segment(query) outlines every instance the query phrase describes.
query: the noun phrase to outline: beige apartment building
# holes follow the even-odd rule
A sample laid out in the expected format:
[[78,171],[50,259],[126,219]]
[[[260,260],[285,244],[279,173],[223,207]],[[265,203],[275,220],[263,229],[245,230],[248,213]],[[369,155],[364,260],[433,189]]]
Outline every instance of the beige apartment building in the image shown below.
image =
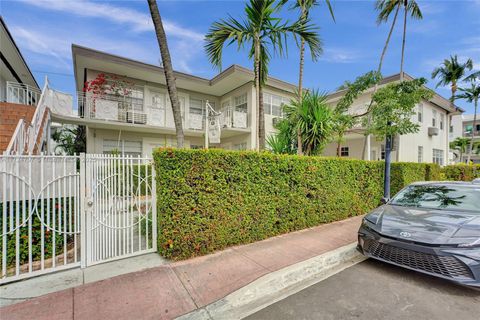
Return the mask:
[[[152,149],[161,146],[175,146],[176,141],[172,110],[169,101],[163,69],[160,67],[79,46],[73,44],[72,49],[78,104],[77,114],[52,114],[52,121],[69,124],[85,125],[87,129],[87,153],[108,153],[114,150],[126,154],[141,155],[151,155]],[[204,148],[206,101],[220,114],[221,135],[219,144],[210,144],[210,147],[238,150],[257,149],[257,139],[258,115],[255,107],[256,95],[252,71],[237,65],[232,65],[211,79],[207,79],[175,71],[176,80],[182,112],[186,146],[192,148]],[[418,133],[397,137],[395,141],[393,157],[394,161],[427,162],[446,164],[448,151],[450,116],[463,112],[458,107],[451,108],[448,100],[436,94],[431,100],[422,102],[418,107],[414,120],[422,126]],[[264,90],[265,114],[265,126],[267,136],[275,133],[274,125],[282,116],[281,106],[295,96],[296,86],[270,76]],[[341,154],[345,157],[373,160],[382,160],[384,152],[384,141],[378,141],[373,137],[365,137],[362,128],[358,127],[346,136],[341,148]],[[115,75],[132,83],[132,88],[126,96],[103,95],[93,99],[91,94],[82,92],[85,82],[95,79],[99,73]],[[372,89],[356,100],[350,112],[362,112],[368,103]],[[333,107],[343,94],[342,90],[329,95],[328,99]],[[325,149],[324,156],[336,156],[336,143],[331,143]],[[399,79],[399,74],[383,79],[381,86]],[[412,77],[405,75],[408,80]]]

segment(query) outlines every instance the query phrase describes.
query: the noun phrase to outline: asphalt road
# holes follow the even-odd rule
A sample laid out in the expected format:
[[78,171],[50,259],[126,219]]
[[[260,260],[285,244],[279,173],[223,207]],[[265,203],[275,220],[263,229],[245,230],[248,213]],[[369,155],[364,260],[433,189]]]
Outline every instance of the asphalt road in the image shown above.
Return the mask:
[[480,291],[457,285],[450,282],[369,259],[345,270],[323,281],[274,304],[246,318],[251,320],[256,319],[276,320],[287,319],[366,319],[370,320],[377,319],[414,319],[418,320],[423,319],[433,320],[437,319],[476,320],[480,319]]

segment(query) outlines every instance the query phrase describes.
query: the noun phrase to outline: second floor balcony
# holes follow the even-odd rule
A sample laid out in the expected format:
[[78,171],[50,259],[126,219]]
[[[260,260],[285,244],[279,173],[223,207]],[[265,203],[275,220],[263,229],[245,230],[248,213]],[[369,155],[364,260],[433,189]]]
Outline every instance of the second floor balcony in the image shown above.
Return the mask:
[[[106,94],[96,95],[91,93],[77,92],[78,110],[79,116],[86,119],[92,119],[123,123],[146,125],[169,128],[175,128],[172,111],[166,109],[171,107],[164,104],[147,104],[142,96],[127,96]],[[183,99],[180,99],[181,109],[184,128],[190,130],[201,131],[205,129],[205,101],[198,105],[198,100],[187,102]],[[236,108],[232,106],[228,106],[220,109],[220,125],[224,128],[248,129],[248,116],[246,110]]]

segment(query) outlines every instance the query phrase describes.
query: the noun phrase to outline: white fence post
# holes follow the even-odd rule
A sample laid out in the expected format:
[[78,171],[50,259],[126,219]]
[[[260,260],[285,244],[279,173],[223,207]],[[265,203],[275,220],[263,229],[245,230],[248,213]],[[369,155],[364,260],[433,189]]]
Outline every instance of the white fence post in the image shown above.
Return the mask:
[[156,181],[156,176],[155,163],[153,159],[152,160],[152,179],[151,184],[152,182],[152,189],[151,187],[152,193],[151,195],[152,199],[152,231],[153,235],[152,239],[153,243],[153,249],[156,253],[157,249],[157,203],[156,198],[157,200]]
[[80,157],[80,197],[79,201],[80,205],[80,215],[81,219],[80,226],[80,235],[81,243],[80,247],[81,251],[80,258],[81,264],[81,268],[85,268],[87,265],[87,238],[86,207],[85,203],[86,199],[86,181],[90,181],[86,179],[86,154],[81,152]]

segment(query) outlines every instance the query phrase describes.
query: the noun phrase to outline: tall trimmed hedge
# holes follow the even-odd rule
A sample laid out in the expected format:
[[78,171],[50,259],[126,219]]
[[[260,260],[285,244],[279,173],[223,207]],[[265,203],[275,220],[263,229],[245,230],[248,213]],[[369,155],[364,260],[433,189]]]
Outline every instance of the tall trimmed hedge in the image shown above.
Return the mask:
[[470,181],[476,178],[480,178],[480,164],[471,165],[463,164],[457,164],[459,165],[454,165],[444,166],[443,171],[444,175],[447,180],[462,181]]
[[[253,242],[273,236],[363,214],[378,205],[383,193],[383,162],[319,157],[301,157],[289,155],[277,155],[247,151],[158,149],[154,153],[157,179],[158,211],[158,246],[161,254],[169,258],[182,259],[205,254],[233,245]],[[424,164],[402,163],[392,165],[392,191],[396,192],[406,184],[416,180],[425,180],[429,166]]]

